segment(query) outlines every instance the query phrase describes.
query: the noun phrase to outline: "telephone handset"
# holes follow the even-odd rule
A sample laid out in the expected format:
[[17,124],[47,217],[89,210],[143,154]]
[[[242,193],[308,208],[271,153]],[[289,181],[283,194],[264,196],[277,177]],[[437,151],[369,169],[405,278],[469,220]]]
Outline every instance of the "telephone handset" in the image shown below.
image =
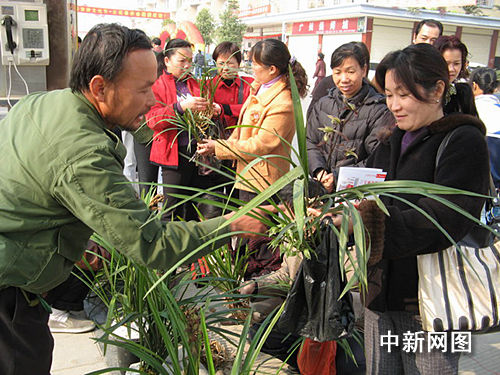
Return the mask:
[[10,51],[13,56],[14,52],[14,51],[17,46],[13,39],[12,32],[12,27],[16,25],[16,24],[12,17],[8,15],[4,17],[2,21],[2,25],[6,28],[7,44],[6,46]]
[[50,60],[49,55],[48,22],[47,24],[47,6],[40,1],[42,0],[22,1],[0,0],[0,52],[2,65],[28,66],[35,66],[48,65]]

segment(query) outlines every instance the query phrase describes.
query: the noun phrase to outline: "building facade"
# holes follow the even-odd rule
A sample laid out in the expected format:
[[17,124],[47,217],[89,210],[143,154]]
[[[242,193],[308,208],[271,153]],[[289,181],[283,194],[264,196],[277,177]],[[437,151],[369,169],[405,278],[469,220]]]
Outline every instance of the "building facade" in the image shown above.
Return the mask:
[[371,51],[371,63],[377,64],[389,51],[403,48],[411,43],[414,27],[420,20],[431,18],[440,21],[444,27],[444,35],[455,34],[466,44],[470,52],[469,61],[471,66],[488,66],[500,69],[500,42],[498,36],[500,28],[500,12],[493,1],[483,1],[483,7],[476,7],[484,15],[466,14],[462,7],[430,10],[425,9],[386,7],[372,4],[368,1],[344,0],[299,0],[287,2],[273,1],[241,0],[241,19],[248,27],[243,44],[243,49],[248,49],[259,40],[266,38],[280,38],[288,44],[290,50],[309,72],[313,72],[318,52],[323,52],[328,66],[331,54],[338,46],[351,41],[363,41]]

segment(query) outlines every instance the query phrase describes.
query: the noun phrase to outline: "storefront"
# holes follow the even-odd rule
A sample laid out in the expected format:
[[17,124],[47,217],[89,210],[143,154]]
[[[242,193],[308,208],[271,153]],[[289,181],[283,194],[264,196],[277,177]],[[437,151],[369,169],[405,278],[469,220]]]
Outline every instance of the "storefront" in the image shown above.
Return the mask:
[[259,32],[263,36],[277,30],[282,30],[282,40],[288,43],[289,49],[304,66],[309,75],[311,84],[318,51],[324,53],[327,66],[327,75],[331,72],[329,68],[331,55],[338,46],[351,41],[363,41],[369,48],[373,65],[377,65],[388,52],[406,47],[411,43],[414,28],[420,20],[431,18],[440,21],[444,27],[444,35],[456,34],[466,44],[470,52],[469,59],[471,66],[494,66],[497,60],[496,69],[500,68],[500,42],[497,37],[500,29],[500,19],[453,13],[442,14],[438,12],[423,10],[418,13],[412,13],[405,9],[383,7],[366,4],[355,4],[328,8],[309,10],[302,12],[261,16],[244,19],[254,32]]

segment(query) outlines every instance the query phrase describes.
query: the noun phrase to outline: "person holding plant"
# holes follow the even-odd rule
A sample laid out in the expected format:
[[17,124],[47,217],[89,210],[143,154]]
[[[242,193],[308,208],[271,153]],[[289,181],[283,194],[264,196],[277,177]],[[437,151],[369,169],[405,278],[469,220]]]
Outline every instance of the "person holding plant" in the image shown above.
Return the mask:
[[143,117],[155,103],[152,87],[156,79],[156,62],[149,38],[142,31],[115,24],[98,24],[88,32],[74,58],[70,78],[70,88],[30,94],[18,102],[0,123],[3,133],[0,142],[2,161],[0,170],[0,374],[50,374],[53,342],[48,326],[49,310],[43,296],[67,279],[75,263],[81,259],[89,237],[95,231],[121,253],[132,258],[139,264],[156,269],[167,270],[184,258],[187,262],[211,251],[211,242],[217,247],[227,243],[232,232],[264,232],[265,228],[258,220],[245,216],[236,218],[230,223],[231,214],[203,222],[163,222],[154,217],[143,201],[139,199],[123,174],[124,146],[111,129],[118,127],[135,133],[141,126]]
[[203,143],[198,144],[198,153],[202,155],[213,155],[222,160],[236,160],[237,181],[235,185],[240,191],[240,199],[248,201],[276,181],[290,169],[290,148],[287,143],[291,144],[295,131],[295,124],[293,106],[290,86],[289,67],[293,73],[300,96],[304,97],[307,92],[307,76],[301,64],[292,56],[284,43],[275,39],[265,39],[254,45],[250,53],[253,62],[252,66],[255,78],[250,95],[247,99],[241,111],[238,126],[227,140],[215,140],[205,139]]
[[[385,90],[388,107],[396,119],[396,126],[391,133],[382,139],[378,147],[368,158],[365,166],[381,168],[387,172],[387,180],[408,180],[431,183],[487,195],[489,182],[489,163],[484,124],[475,116],[460,114],[445,115],[444,107],[449,85],[449,76],[446,62],[437,49],[427,44],[417,44],[389,54],[379,64],[376,72],[377,80]],[[451,246],[450,241],[422,212],[429,214],[456,241],[462,239],[475,223],[462,214],[429,197],[412,194],[396,194],[408,202],[392,197],[380,197],[391,216],[385,216],[374,201],[363,201],[359,206],[364,222],[366,217],[378,217],[379,225],[383,232],[382,241],[372,243],[368,267],[368,289],[365,301],[365,343],[367,374],[393,374],[397,373],[416,374],[457,374],[460,353],[439,350],[406,352],[400,346],[388,351],[387,346],[380,346],[381,335],[391,334],[398,335],[400,344],[406,331],[417,332],[422,331],[419,314],[417,255],[436,252]],[[463,195],[447,195],[446,199],[478,219],[485,199]],[[451,137],[435,165],[437,152],[445,136],[452,131]],[[427,349],[428,336],[424,334],[422,346]],[[447,335],[449,349],[452,336]]]
[[369,67],[365,51],[358,42],[351,42],[338,47],[332,55],[331,66],[333,71],[332,76],[336,88],[327,95],[315,103],[307,119],[307,146],[309,169],[312,176],[322,182],[328,193],[334,190],[338,168],[342,166],[364,166],[367,158],[373,151],[378,144],[377,136],[381,129],[390,127],[394,124],[394,120],[385,103],[385,97],[377,92],[364,78]]
[[[210,105],[208,99],[200,96],[200,87],[198,81],[189,74],[192,64],[192,46],[188,41],[181,39],[172,39],[165,45],[164,56],[165,68],[162,75],[157,79],[153,86],[156,102],[146,115],[147,124],[154,132],[153,140],[150,157],[151,162],[162,167],[162,183],[176,186],[164,187],[164,193],[167,197],[165,204],[167,209],[178,204],[179,198],[174,197],[173,194],[193,195],[192,191],[178,188],[181,186],[208,189],[212,184],[209,176],[198,175],[198,167],[195,162],[190,160],[196,150],[196,144],[190,137],[187,131],[180,131],[176,119],[187,111],[198,112],[205,111]],[[196,219],[197,215],[191,204],[187,203],[174,208],[168,215],[178,216],[188,220]],[[216,115],[221,114],[221,107],[213,104],[213,110]]]
[[456,113],[463,113],[478,116],[477,110],[474,101],[474,96],[470,86],[466,81],[469,75],[467,67],[467,61],[468,51],[466,45],[459,40],[455,35],[438,37],[434,43],[434,47],[439,51],[446,62],[448,67],[450,85],[445,98],[444,114]]

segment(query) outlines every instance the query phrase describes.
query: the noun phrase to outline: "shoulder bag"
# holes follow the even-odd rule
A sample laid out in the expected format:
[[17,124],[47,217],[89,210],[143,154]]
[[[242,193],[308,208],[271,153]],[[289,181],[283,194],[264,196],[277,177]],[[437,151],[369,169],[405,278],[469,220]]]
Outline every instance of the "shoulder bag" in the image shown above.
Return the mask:
[[[418,272],[419,277],[418,288],[419,309],[424,331],[472,331],[478,333],[491,332],[500,329],[500,255],[497,236],[491,232],[477,225],[463,240],[458,242],[456,246],[452,246],[439,252],[417,256]],[[494,215],[498,210],[498,197],[487,200],[485,207],[489,217],[488,225],[496,230],[498,223]],[[450,131],[444,138],[438,150],[436,157],[436,168],[442,154],[454,131]],[[490,191],[490,195],[497,197],[494,188]]]

